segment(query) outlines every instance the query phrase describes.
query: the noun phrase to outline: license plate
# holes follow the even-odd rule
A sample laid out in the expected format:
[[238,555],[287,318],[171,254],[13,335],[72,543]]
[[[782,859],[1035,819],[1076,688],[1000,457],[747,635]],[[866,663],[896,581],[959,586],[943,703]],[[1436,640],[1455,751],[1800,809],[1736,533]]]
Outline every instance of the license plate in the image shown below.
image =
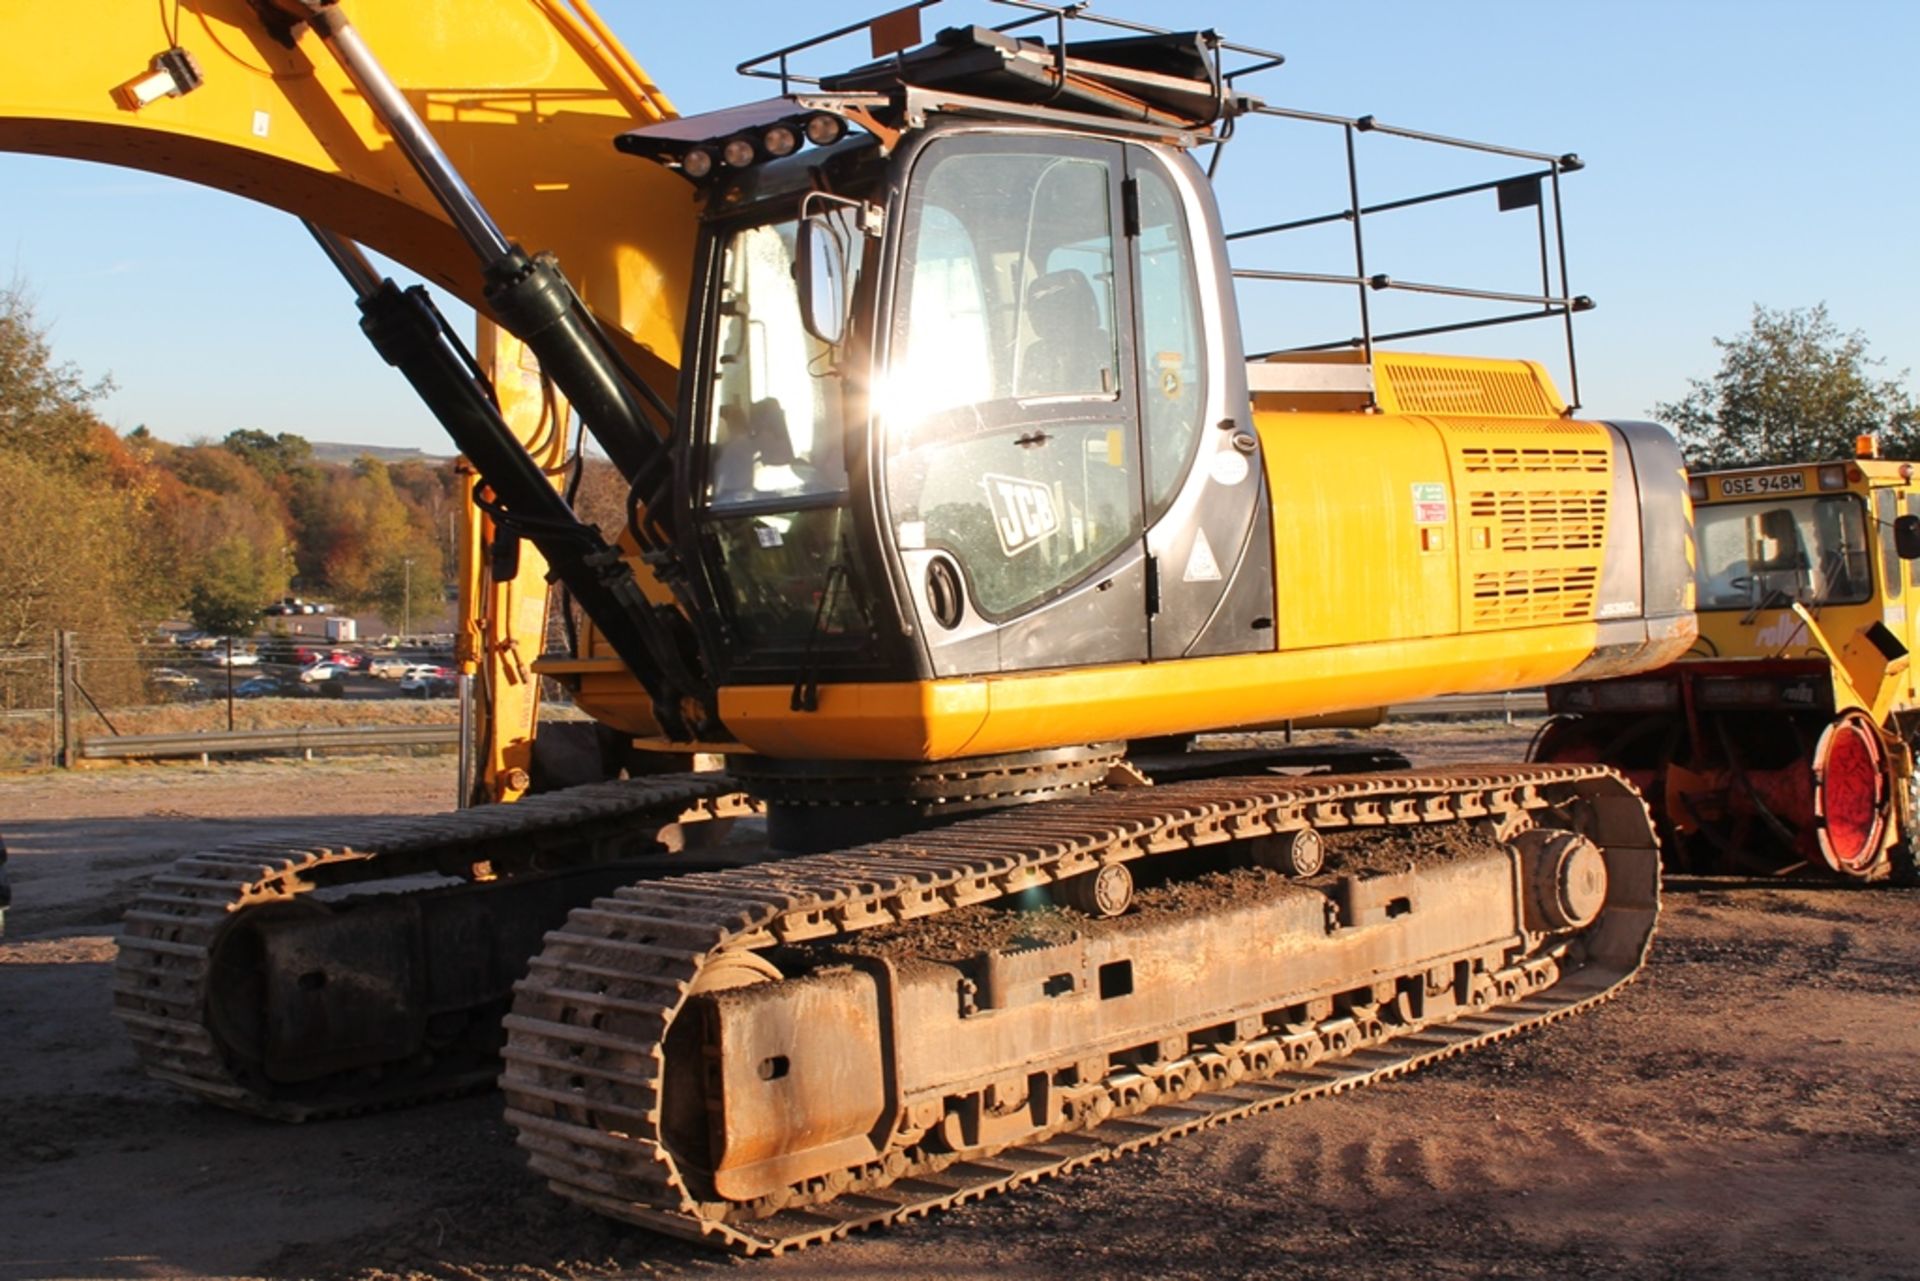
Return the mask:
[[1721,479],[1720,484],[1720,494],[1725,497],[1748,495],[1804,492],[1806,487],[1804,473],[1795,472],[1786,474],[1737,477]]

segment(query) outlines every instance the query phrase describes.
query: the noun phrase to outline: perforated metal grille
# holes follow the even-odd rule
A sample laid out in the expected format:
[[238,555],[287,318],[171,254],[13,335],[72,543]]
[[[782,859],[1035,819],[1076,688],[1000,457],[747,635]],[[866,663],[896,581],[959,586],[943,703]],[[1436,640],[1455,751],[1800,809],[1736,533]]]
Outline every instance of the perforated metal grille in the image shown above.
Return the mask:
[[1587,620],[1592,617],[1598,573],[1597,566],[1573,567],[1540,566],[1473,574],[1471,606],[1473,623],[1481,628]]
[[1611,467],[1611,453],[1605,448],[1504,448],[1464,447],[1459,450],[1462,468],[1466,473],[1525,474],[1578,472],[1609,474]]
[[1481,417],[1524,418],[1552,420],[1562,411],[1527,367],[1469,367],[1448,363],[1427,363],[1377,360],[1376,369],[1396,411],[1408,413]]
[[1491,526],[1492,548],[1501,552],[1591,550],[1603,547],[1610,494],[1602,488],[1527,492],[1516,490],[1472,492],[1468,500],[1469,517],[1476,523]]

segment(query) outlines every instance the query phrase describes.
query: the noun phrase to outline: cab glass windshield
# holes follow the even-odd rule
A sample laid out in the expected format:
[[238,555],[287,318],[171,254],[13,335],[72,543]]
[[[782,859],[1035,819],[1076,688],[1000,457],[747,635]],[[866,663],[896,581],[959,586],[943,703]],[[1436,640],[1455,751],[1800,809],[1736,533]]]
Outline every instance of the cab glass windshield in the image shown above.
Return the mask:
[[[797,223],[790,221],[744,228],[733,233],[725,245],[706,424],[707,474],[704,496],[710,508],[841,493],[847,488],[845,459],[846,387],[834,348],[809,334],[803,325],[794,267]],[[843,238],[843,261],[858,265],[861,242],[843,215],[821,218],[821,233]]]
[[1066,155],[1018,141],[971,139],[932,146],[917,170],[902,252],[892,359],[881,404],[886,444],[887,496],[901,547],[945,550],[960,565],[976,609],[996,620],[1060,594],[1093,572],[1140,535],[1140,478],[1129,405],[1124,398],[1120,337],[1127,319],[1117,294],[1113,194],[1118,152],[1092,148]]
[[[859,642],[869,631],[851,571],[845,444],[850,398],[841,362],[844,350],[811,335],[804,326],[794,265],[799,225],[792,220],[735,229],[724,242],[703,429],[703,524],[731,605],[731,620],[745,657],[763,650],[818,649]],[[843,211],[817,218],[816,234],[835,236],[847,271],[858,272],[864,240]],[[854,280],[836,282],[850,296]]]
[[1704,504],[1696,508],[1699,607],[1703,610],[1742,610],[1789,607],[1794,601],[1810,606],[1864,602],[1871,594],[1871,551],[1864,504],[1851,494],[1727,504]]

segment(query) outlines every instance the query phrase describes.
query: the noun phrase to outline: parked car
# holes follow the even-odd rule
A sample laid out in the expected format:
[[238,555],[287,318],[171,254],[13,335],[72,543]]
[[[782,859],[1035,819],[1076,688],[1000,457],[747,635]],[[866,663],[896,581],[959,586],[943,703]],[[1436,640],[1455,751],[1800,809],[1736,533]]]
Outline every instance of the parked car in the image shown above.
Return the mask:
[[309,601],[296,597],[287,597],[265,607],[262,613],[271,616],[306,615],[321,615],[333,613],[333,607],[330,603]]
[[209,665],[223,668],[230,665],[234,668],[251,667],[258,667],[262,661],[259,654],[235,648],[230,654],[223,648],[208,651],[202,660]]
[[317,695],[317,691],[311,687],[303,685],[298,681],[276,676],[256,676],[235,687],[234,696],[244,698],[277,697],[312,697]]
[[304,667],[321,660],[324,656],[307,645],[296,645],[285,637],[277,637],[261,642],[261,654],[266,662],[295,665]]
[[367,655],[355,652],[335,649],[328,656],[328,661],[335,663],[355,671],[364,671],[368,663]]
[[396,679],[405,677],[414,665],[403,658],[395,656],[385,656],[370,660],[366,669],[366,675],[382,679]]
[[450,669],[435,665],[417,664],[410,667],[400,681],[400,692],[414,694],[422,698],[435,696],[433,692],[434,681],[442,682],[447,686],[441,694],[450,693],[453,674]]
[[311,684],[327,681],[342,680],[353,673],[351,668],[337,662],[329,661],[317,662],[301,671],[298,678],[301,683]]
[[173,667],[156,667],[147,672],[147,681],[153,685],[183,691],[199,690],[204,682]]
[[451,675],[433,675],[420,678],[414,688],[407,691],[422,699],[455,697],[458,691],[457,680]]

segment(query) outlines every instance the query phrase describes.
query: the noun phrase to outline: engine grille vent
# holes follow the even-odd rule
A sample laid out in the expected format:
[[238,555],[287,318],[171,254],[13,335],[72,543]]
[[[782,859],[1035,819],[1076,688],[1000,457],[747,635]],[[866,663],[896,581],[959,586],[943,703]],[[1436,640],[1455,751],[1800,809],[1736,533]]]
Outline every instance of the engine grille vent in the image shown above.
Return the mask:
[[1563,409],[1543,387],[1541,381],[1528,366],[1429,362],[1403,359],[1376,360],[1376,373],[1395,410],[1402,413],[1546,420],[1540,429],[1551,430],[1546,424],[1559,417]]
[[1473,492],[1468,497],[1468,513],[1473,522],[1491,525],[1493,549],[1504,552],[1541,551],[1591,551],[1604,546],[1609,494],[1605,489],[1582,490]]
[[1473,574],[1471,606],[1473,624],[1482,628],[1588,620],[1593,616],[1598,570],[1593,566],[1579,567],[1534,567]]
[[1577,472],[1608,475],[1611,468],[1611,456],[1607,449],[1551,448],[1512,448],[1463,447],[1459,450],[1462,469],[1469,474],[1532,474]]

